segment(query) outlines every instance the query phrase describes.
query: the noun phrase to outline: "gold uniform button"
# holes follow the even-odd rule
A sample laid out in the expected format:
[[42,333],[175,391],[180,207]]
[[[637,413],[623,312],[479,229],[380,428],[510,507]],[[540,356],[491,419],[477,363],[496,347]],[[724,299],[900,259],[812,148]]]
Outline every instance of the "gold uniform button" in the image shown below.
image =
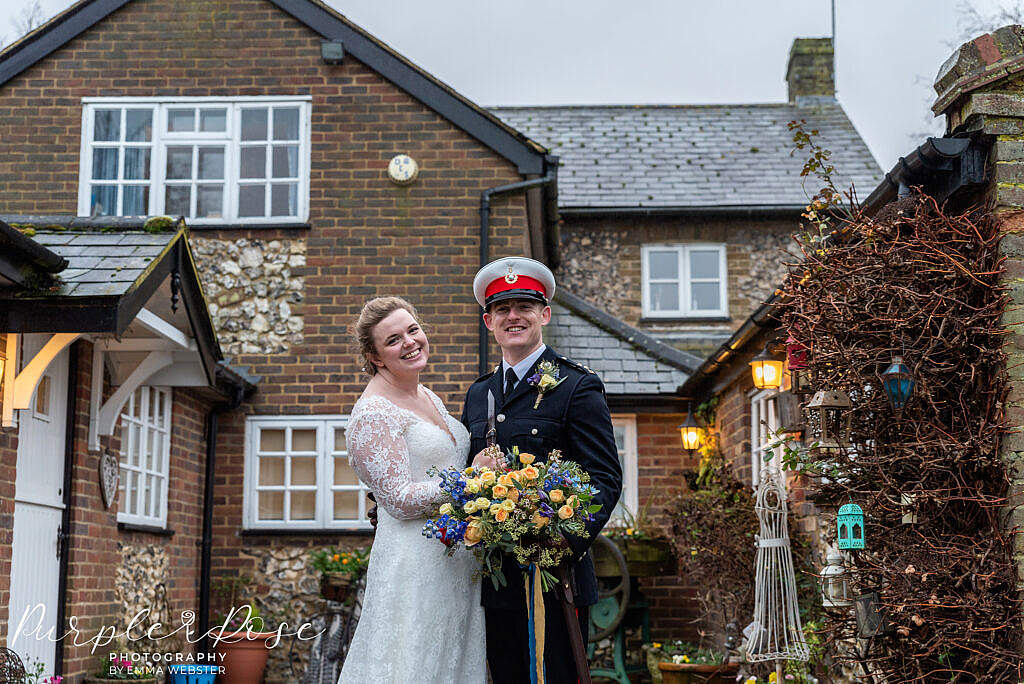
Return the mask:
[[497,421],[500,422],[504,422],[505,418],[505,415],[503,414],[498,414],[496,417]]

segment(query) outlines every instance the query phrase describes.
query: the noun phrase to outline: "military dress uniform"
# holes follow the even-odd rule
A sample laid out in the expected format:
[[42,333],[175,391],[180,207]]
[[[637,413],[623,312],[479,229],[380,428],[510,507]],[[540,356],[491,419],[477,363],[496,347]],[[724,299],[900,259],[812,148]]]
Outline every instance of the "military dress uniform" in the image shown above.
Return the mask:
[[[589,538],[567,538],[572,551],[571,576],[584,644],[587,638],[588,608],[598,601],[597,581],[588,548],[608,520],[621,494],[622,475],[603,383],[593,371],[547,347],[507,397],[504,392],[504,378],[498,368],[476,380],[467,391],[462,419],[471,436],[469,462],[485,447],[488,428],[488,391],[494,396],[494,423],[497,444],[505,453],[516,447],[544,462],[551,450],[559,449],[564,459],[574,461],[590,474],[592,486],[599,491],[592,502],[602,506],[586,526]],[[488,661],[493,684],[520,684],[530,681],[524,576],[514,556],[506,555],[501,566],[508,584],[496,590],[489,579],[484,580],[481,599],[486,615]],[[545,672],[548,684],[578,681],[562,605],[554,592],[545,593]],[[544,360],[556,365],[563,382],[545,394],[536,409],[537,389],[526,381]],[[553,276],[544,298],[553,291]],[[516,259],[517,270],[527,260]]]

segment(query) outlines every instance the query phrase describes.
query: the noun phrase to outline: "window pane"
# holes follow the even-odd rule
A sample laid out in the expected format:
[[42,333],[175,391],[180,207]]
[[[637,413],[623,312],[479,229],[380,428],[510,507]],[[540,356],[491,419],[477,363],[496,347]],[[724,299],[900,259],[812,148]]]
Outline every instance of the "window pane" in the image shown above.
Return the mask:
[[334,458],[334,480],[333,484],[338,485],[355,485],[359,483],[358,478],[348,461],[346,457]]
[[167,163],[166,178],[171,179],[192,179],[192,147],[167,147]]
[[93,157],[92,176],[94,180],[116,180],[118,177],[118,168],[119,150],[116,148],[97,148],[93,150]]
[[49,375],[43,375],[39,382],[36,392],[35,403],[35,412],[45,416],[49,416],[50,396],[50,390],[51,384]]
[[261,146],[259,147],[242,147],[240,157],[240,178],[266,178],[266,148]]
[[258,493],[258,518],[262,520],[283,520],[284,502],[284,493],[279,491],[263,491]]
[[128,495],[122,503],[127,513],[134,514],[138,514],[138,480],[137,473],[132,472],[128,472]]
[[143,495],[143,508],[142,515],[147,516],[152,516],[151,508],[152,488],[152,478],[144,475],[142,477],[145,484]]
[[165,202],[165,214],[172,215],[190,215],[190,206],[191,190],[190,186],[168,186],[166,189]]
[[241,115],[241,140],[267,140],[267,109],[243,109]]
[[720,308],[719,295],[719,287],[718,283],[692,283],[691,288],[692,298],[691,307],[696,310],[716,310]]
[[334,505],[333,520],[354,520],[358,519],[358,500],[361,492],[350,491],[334,492]]
[[117,186],[102,185],[93,185],[91,194],[90,211],[90,215],[114,216],[117,212]]
[[154,391],[154,398],[157,404],[157,409],[154,414],[153,420],[158,427],[164,427],[164,417],[167,406],[167,402],[169,398],[168,392],[164,391]]
[[195,110],[191,108],[187,109],[172,109],[168,111],[168,132],[189,132],[195,130]]
[[156,430],[151,430],[154,437],[152,441],[153,446],[153,450],[150,454],[151,469],[158,473],[164,472],[163,455],[163,445],[164,435]]
[[273,131],[275,140],[298,140],[299,136],[299,112],[298,108],[289,108],[285,109],[274,109]]
[[95,114],[94,141],[120,141],[120,131],[121,109],[106,109],[104,110],[96,110]]
[[650,279],[678,279],[678,259],[676,251],[653,251],[649,253],[649,275]]
[[135,142],[147,142],[152,140],[152,110],[132,109],[126,111],[126,141]]
[[146,180],[150,178],[150,159],[151,153],[149,148],[125,148],[125,165],[124,178],[128,180]]
[[282,429],[262,429],[259,431],[260,439],[259,451],[263,452],[285,452],[285,431]]
[[128,463],[134,466],[139,466],[140,440],[140,429],[137,424],[131,423],[129,431],[129,440]]
[[273,184],[271,190],[271,216],[292,216],[297,215],[297,184]]
[[719,278],[719,252],[706,250],[694,250],[690,252],[690,277],[698,279],[711,278]]
[[226,124],[227,118],[226,113],[226,109],[220,108],[216,109],[200,109],[200,131],[207,132],[221,132],[226,131]]
[[223,198],[223,185],[217,184],[215,185],[199,185],[197,188],[197,217],[201,217],[218,218],[222,216]]
[[679,309],[679,304],[678,285],[670,283],[668,284],[650,284],[651,306],[652,310],[659,311],[673,311]]
[[316,452],[316,430],[310,429],[305,429],[299,430],[297,429],[292,431],[292,435],[291,452]]
[[273,178],[289,178],[298,176],[298,146],[290,145],[292,146],[274,146],[273,151],[272,174]]
[[342,452],[346,451],[345,432],[340,428],[334,428],[334,452]]
[[123,208],[121,214],[127,216],[145,216],[149,214],[149,186],[125,186],[123,189]]
[[198,179],[224,179],[224,168],[225,152],[223,147],[200,147],[198,151]]
[[284,485],[284,457],[261,457],[259,459],[259,476],[258,480],[260,485]]
[[316,484],[316,469],[315,458],[309,457],[293,457],[291,460],[291,474],[290,485],[312,485]]
[[620,459],[626,447],[625,443],[626,429],[625,425],[615,424],[613,427],[613,432],[617,450],[619,451]]
[[290,497],[290,520],[311,520],[315,519],[316,491],[306,491],[298,492],[292,491]]
[[261,185],[244,185],[239,187],[239,216],[243,217],[260,216],[265,216],[264,206],[265,202],[265,186]]

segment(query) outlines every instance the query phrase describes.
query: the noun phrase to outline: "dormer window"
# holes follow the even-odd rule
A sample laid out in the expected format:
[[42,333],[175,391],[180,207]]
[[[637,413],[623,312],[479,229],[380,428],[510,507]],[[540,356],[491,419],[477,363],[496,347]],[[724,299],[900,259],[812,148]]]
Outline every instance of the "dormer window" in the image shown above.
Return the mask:
[[726,249],[725,244],[691,243],[687,244],[645,245],[642,250],[642,311],[645,318],[720,318],[728,315],[728,307],[726,265]]

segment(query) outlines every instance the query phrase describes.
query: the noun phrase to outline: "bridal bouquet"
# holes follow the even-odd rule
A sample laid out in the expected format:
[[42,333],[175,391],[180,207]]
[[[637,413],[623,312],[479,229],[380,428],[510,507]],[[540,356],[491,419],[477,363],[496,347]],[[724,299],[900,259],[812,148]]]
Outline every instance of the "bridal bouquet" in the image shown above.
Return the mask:
[[571,535],[581,538],[589,536],[584,526],[602,506],[589,503],[598,492],[589,484],[590,476],[577,463],[562,459],[559,450],[550,451],[546,463],[535,462],[536,456],[514,449],[503,459],[496,459],[503,467],[496,469],[481,467],[432,469],[429,474],[440,478],[440,486],[448,499],[440,505],[436,516],[429,519],[422,530],[425,537],[438,539],[447,546],[449,555],[460,546],[473,549],[496,588],[507,583],[501,567],[502,554],[512,554],[523,568],[532,565],[539,569],[542,587],[546,591],[558,581],[552,572],[571,551],[564,538]]

